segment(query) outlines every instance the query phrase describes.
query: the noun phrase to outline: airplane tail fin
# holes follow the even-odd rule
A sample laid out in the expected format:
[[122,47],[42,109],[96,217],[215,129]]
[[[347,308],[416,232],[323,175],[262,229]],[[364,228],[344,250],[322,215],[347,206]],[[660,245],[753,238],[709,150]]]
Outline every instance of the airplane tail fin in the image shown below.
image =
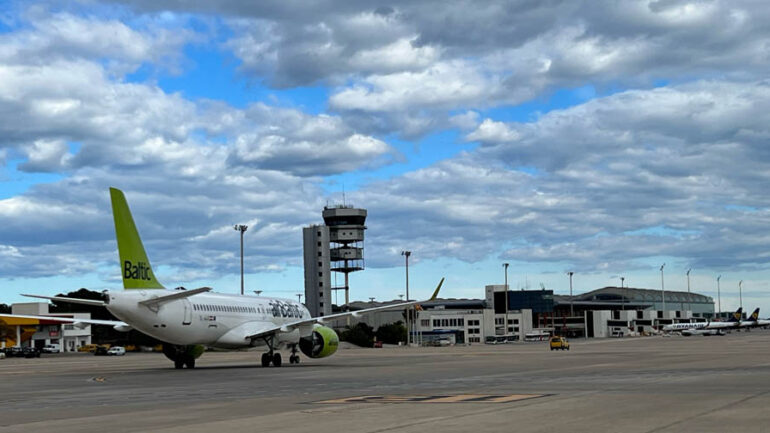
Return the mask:
[[755,321],[757,321],[759,317],[759,314],[760,308],[756,308],[753,312],[749,317],[748,320]]
[[129,208],[123,192],[115,188],[110,188],[110,192],[114,221],[122,274],[124,289],[165,289],[162,285],[156,280],[137,230]]
[[742,307],[735,311],[729,321],[730,322],[738,322],[742,320]]

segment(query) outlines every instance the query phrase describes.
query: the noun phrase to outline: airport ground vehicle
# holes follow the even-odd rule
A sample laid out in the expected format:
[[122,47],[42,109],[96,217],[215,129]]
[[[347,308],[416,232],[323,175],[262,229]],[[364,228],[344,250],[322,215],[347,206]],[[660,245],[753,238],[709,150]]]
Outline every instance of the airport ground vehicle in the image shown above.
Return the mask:
[[118,346],[113,346],[107,351],[107,355],[114,356],[121,356],[125,355],[126,351],[124,347]]
[[48,344],[50,345],[45,345],[42,349],[43,354],[44,353],[59,353],[60,351],[59,346],[55,344]]
[[5,352],[3,351],[5,350],[0,350],[0,359],[4,359],[6,356]]
[[551,337],[549,345],[550,345],[550,350],[554,350],[558,349],[563,350],[569,350],[570,344],[569,346],[569,342],[563,337],[556,336],[552,337]]
[[98,346],[97,344],[89,344],[78,347],[77,351],[80,352],[87,352],[92,353],[95,351]]
[[108,350],[106,347],[102,346],[97,346],[94,352],[93,352],[95,356],[104,356],[108,355]]

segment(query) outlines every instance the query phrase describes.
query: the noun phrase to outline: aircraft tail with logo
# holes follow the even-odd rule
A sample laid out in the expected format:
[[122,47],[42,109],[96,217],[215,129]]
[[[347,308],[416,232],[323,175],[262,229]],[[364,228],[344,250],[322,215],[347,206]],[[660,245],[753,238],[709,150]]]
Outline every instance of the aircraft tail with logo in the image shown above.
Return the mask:
[[758,321],[760,308],[756,308],[753,312],[747,319],[749,321],[754,321],[754,322]]
[[742,307],[739,308],[739,309],[734,312],[728,321],[729,322],[740,322],[742,319]]
[[122,275],[124,289],[166,289],[156,278],[150,264],[123,192],[115,188],[110,188],[110,194]]

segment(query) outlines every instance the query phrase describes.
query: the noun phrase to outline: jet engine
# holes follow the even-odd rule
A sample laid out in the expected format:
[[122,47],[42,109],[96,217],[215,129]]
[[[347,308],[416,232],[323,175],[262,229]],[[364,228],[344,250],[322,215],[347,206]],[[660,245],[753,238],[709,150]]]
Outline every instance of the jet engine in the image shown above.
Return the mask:
[[195,360],[202,355],[205,350],[205,347],[201,345],[188,345],[186,346],[163,343],[162,347],[164,355],[175,363],[175,368],[179,369],[186,365],[189,368],[194,368]]
[[311,335],[306,337],[302,337],[299,342],[299,347],[302,352],[310,358],[320,358],[327,357],[333,354],[337,351],[339,344],[339,337],[333,329],[324,326],[316,325]]

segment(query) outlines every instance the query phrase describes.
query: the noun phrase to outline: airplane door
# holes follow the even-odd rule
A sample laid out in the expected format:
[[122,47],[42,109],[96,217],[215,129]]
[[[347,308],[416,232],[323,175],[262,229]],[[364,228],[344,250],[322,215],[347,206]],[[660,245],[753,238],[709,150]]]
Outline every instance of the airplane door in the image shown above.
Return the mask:
[[184,315],[182,325],[190,325],[192,321],[192,307],[190,301],[184,298],[183,303],[184,311]]

